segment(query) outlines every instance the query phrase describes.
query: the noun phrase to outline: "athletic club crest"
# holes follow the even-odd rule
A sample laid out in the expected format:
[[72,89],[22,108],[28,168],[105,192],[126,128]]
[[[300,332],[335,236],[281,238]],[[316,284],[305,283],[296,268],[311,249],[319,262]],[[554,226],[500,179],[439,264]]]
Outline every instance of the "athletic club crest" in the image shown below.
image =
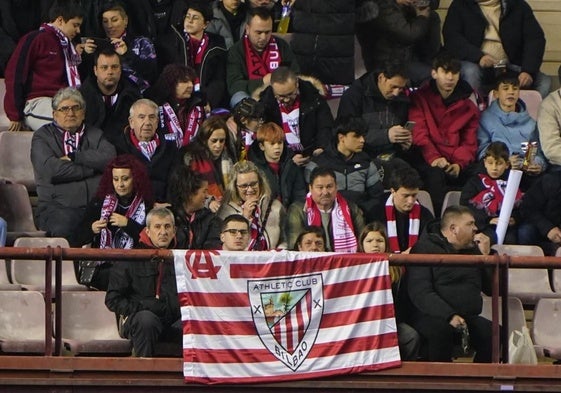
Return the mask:
[[324,306],[323,297],[323,283],[321,274],[306,275],[257,280],[248,280],[248,290],[252,311],[253,320],[258,334],[265,347],[279,360],[292,370],[296,371],[307,357],[316,339],[318,333]]

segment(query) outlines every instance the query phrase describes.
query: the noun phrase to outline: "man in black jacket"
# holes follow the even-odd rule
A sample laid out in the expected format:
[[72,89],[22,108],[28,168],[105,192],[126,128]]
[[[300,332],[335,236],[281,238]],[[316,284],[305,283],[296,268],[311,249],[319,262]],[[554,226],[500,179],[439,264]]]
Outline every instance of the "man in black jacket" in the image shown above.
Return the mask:
[[[408,266],[408,280],[407,285],[409,296],[414,306],[410,322],[425,341],[428,361],[450,362],[456,332],[467,327],[470,337],[471,345],[476,351],[474,362],[490,362],[492,350],[491,345],[491,321],[479,316],[482,310],[481,292],[486,281],[484,272],[480,266],[462,266],[440,265],[436,266]],[[410,254],[457,254],[478,255],[490,253],[490,240],[486,235],[476,232],[475,220],[468,207],[462,206],[452,206],[447,208],[440,222],[436,220],[428,224],[427,229],[411,250]]]
[[[174,267],[173,262],[154,258],[143,261],[122,261],[115,264],[111,271],[105,302],[110,311],[115,312],[119,318],[119,328],[121,336],[132,340],[134,355],[140,357],[154,357],[156,343],[160,341],[176,341],[179,349],[181,344],[182,330]],[[156,208],[149,212],[146,219],[147,226],[140,236],[140,243],[138,248],[151,249],[166,249],[175,247],[175,227],[173,213],[165,208]]]

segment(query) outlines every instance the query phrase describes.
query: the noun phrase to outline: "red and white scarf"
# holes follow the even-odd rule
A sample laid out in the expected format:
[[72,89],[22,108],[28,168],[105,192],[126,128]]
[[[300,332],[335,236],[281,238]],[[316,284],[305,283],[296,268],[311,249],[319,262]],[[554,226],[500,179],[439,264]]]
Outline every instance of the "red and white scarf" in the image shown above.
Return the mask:
[[[481,191],[475,196],[468,201],[478,209],[483,209],[489,217],[496,217],[499,215],[502,205],[507,184],[507,181],[502,179],[492,179],[486,174],[478,174],[479,177],[485,189]],[[522,193],[518,189],[515,198],[515,206],[521,203]]]
[[279,107],[281,114],[282,122],[282,126],[285,134],[285,138],[289,148],[295,152],[299,152],[303,150],[303,148],[300,137],[299,121],[300,111],[300,99],[298,96],[291,107],[289,107],[279,102]]
[[254,50],[246,34],[244,35],[243,40],[248,78],[252,80],[260,79],[280,66],[281,62],[281,55],[276,41],[274,37],[271,37],[265,49],[261,54]]
[[54,123],[55,127],[62,133],[63,137],[63,145],[65,156],[68,156],[69,153],[75,152],[79,150],[81,138],[83,137],[85,127],[84,123],[74,134],[62,128],[56,123]]
[[[331,213],[331,221],[333,245],[333,251],[340,252],[357,252],[357,243],[350,211],[347,201],[338,192]],[[322,226],[321,212],[312,198],[311,193],[307,193],[306,199],[304,208],[307,216],[307,222],[308,226]]]
[[199,106],[194,106],[187,114],[184,122],[182,123],[169,103],[164,103],[160,108],[160,114],[164,127],[172,134],[173,134],[178,148],[179,148],[188,144],[194,139],[204,118],[204,110]]
[[[100,236],[100,249],[109,248],[132,249],[134,244],[134,239],[121,228],[119,227],[116,231],[114,237],[109,229],[105,228],[101,229]],[[134,198],[126,212],[125,217],[133,220],[139,224],[145,225],[146,211],[144,202],[138,194]],[[118,197],[114,194],[107,194],[102,205],[100,220],[104,220],[108,222],[111,215],[116,209],[118,202]]]
[[81,57],[76,50],[74,46],[66,35],[62,31],[52,24],[47,24],[45,23],[41,25],[40,30],[51,31],[56,35],[60,42],[65,59],[65,64],[68,86],[78,88],[81,84],[80,76],[78,72],[78,66],[81,62]]
[[[191,36],[187,33],[185,33],[186,38],[188,42],[189,47],[188,56],[188,61],[189,65],[195,69],[202,64],[204,57],[208,47],[209,39],[207,33],[203,34],[201,41]],[[194,91],[200,91],[200,76],[198,73],[194,82],[193,80]]]
[[253,250],[258,251],[269,250],[269,245],[266,237],[264,234],[264,228],[262,228],[262,224],[260,219],[261,213],[261,208],[257,205],[252,218],[250,222],[250,242],[249,240],[248,250],[252,251]]
[[150,161],[152,158],[157,148],[160,144],[160,140],[158,134],[156,133],[151,141],[139,141],[134,133],[134,130],[130,129],[129,134],[132,142],[135,147]]
[[[395,253],[401,253],[397,231],[397,226],[395,208],[393,201],[393,194],[390,194],[385,204],[385,209],[387,225],[387,232],[389,243],[390,252]],[[413,246],[417,242],[420,228],[421,206],[417,200],[409,214],[409,221],[408,248]]]

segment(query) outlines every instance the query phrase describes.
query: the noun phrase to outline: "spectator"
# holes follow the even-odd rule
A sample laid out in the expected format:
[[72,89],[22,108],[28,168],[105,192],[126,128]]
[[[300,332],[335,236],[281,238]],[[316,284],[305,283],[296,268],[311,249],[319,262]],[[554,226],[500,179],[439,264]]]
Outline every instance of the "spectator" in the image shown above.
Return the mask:
[[85,122],[102,130],[106,139],[113,144],[117,144],[125,127],[128,123],[129,110],[133,103],[141,97],[140,92],[136,86],[129,82],[127,78],[121,78],[121,57],[111,48],[104,48],[94,54],[93,76],[89,76],[80,88],[82,94],[86,102],[87,108]]
[[[141,36],[135,36],[127,31],[129,21],[124,6],[116,2],[112,2],[103,7],[101,11],[100,21],[107,38],[116,51],[122,58],[122,69],[125,76],[143,92],[155,81],[157,74],[157,61],[155,48],[153,42],[149,38]],[[88,36],[85,44],[84,49],[87,54],[93,54],[98,47],[95,40]]]
[[317,167],[311,173],[310,177],[309,192],[304,203],[295,201],[288,209],[288,244],[294,244],[298,235],[308,226],[321,226],[325,234],[326,240],[326,251],[347,252],[357,252],[357,241],[356,234],[360,232],[364,225],[364,219],[358,207],[353,203],[346,200],[337,190],[336,176],[333,170],[328,168]]
[[117,145],[117,152],[120,154],[131,154],[138,158],[147,168],[154,193],[155,202],[166,202],[167,182],[171,168],[176,159],[177,150],[175,140],[168,139],[158,127],[158,106],[152,101],[144,98],[136,101],[131,107],[129,113],[129,124],[125,129]]
[[424,180],[426,189],[430,194],[436,211],[440,211],[448,186],[462,187],[468,177],[474,173],[477,147],[477,130],[479,122],[479,110],[470,98],[473,92],[468,83],[460,79],[460,61],[444,52],[434,59],[431,81],[423,86],[412,95],[412,105],[409,112],[410,119],[416,123],[413,134],[413,143],[421,154],[415,166]]
[[[509,173],[509,150],[505,143],[497,141],[489,144],[483,158],[484,170],[470,178],[462,189],[460,204],[470,207],[472,213],[475,219],[478,231],[486,234],[492,241],[496,239],[496,226],[498,225],[500,212],[502,206]],[[516,195],[513,213],[511,214],[509,223],[504,242],[506,244],[518,244],[518,237],[516,233],[517,227],[520,222],[520,216],[517,209],[521,202],[522,194],[519,189]]]
[[227,64],[227,83],[228,91],[231,97],[230,103],[233,108],[244,97],[250,96],[258,87],[270,85],[270,75],[272,71],[282,65],[288,66],[296,72],[300,70],[288,45],[283,39],[272,36],[273,26],[273,19],[270,12],[265,7],[256,7],[248,10],[244,37],[229,49]]
[[280,200],[286,209],[292,203],[298,201],[304,201],[306,193],[306,185],[302,168],[298,167],[292,160],[292,152],[286,147],[285,136],[284,132],[280,126],[272,122],[268,122],[260,126],[257,131],[257,138],[251,147],[248,157],[264,174],[271,189],[271,198]]
[[[177,291],[174,266],[173,262],[162,258],[151,258],[143,261],[121,261],[115,264],[111,271],[109,285],[106,295],[105,303],[109,310],[115,312],[119,322],[119,330],[121,337],[131,339],[133,347],[133,355],[139,357],[154,357],[156,344],[161,341],[177,343],[178,350],[181,346],[182,336],[181,317]],[[173,249],[176,244],[174,218],[173,213],[165,208],[157,208],[150,211],[146,218],[147,227],[141,232],[138,249]]]
[[322,227],[318,226],[311,226],[304,229],[298,236],[294,245],[294,251],[319,252],[325,252],[325,235]]
[[204,120],[206,116],[205,109],[205,104],[199,93],[195,92],[194,88],[197,77],[195,71],[188,66],[177,64],[169,64],[163,70],[153,87],[146,92],[145,96],[151,99],[159,105],[160,123],[163,127],[166,134],[166,138],[175,139],[178,148],[187,145],[194,139],[198,132],[201,124]]
[[366,220],[371,221],[380,218],[382,214],[384,189],[376,166],[368,155],[363,150],[366,135],[368,128],[361,117],[341,117],[337,121],[333,132],[337,143],[330,143],[323,153],[313,158],[312,162],[306,166],[306,176],[316,167],[332,168],[335,173],[338,191],[346,200],[355,203],[363,212]]
[[[491,362],[491,321],[480,316],[482,309],[481,289],[488,289],[488,278],[481,266],[444,266],[409,266],[407,285],[409,296],[414,306],[411,315],[411,322],[413,327],[425,341],[428,361],[451,362],[454,337],[460,334],[459,329],[469,329],[470,346],[476,350],[474,362]],[[490,253],[490,239],[485,235],[477,232],[475,221],[468,207],[462,206],[451,206],[446,209],[440,222],[436,220],[429,224],[419,240],[412,248],[411,254],[441,254],[486,255]]]
[[367,72],[378,68],[391,59],[398,59],[408,66],[407,75],[414,86],[418,86],[424,81],[430,78],[432,58],[437,54],[441,47],[440,36],[440,19],[435,10],[439,7],[440,0],[429,0],[425,1],[413,0],[376,0],[378,15],[367,22],[357,24],[357,38],[361,46],[363,58]]
[[180,149],[179,154],[180,166],[187,166],[192,170],[201,174],[202,178],[207,181],[208,193],[212,199],[208,206],[212,212],[216,213],[221,205],[226,186],[230,179],[231,169],[235,162],[234,153],[228,148],[231,144],[229,140],[230,136],[225,123],[220,117],[214,116],[208,118],[203,124],[200,131],[194,141],[190,144]]
[[486,95],[484,89],[486,85],[494,85],[496,75],[506,69],[517,72],[521,88],[538,90],[543,98],[548,94],[551,84],[550,77],[540,72],[546,43],[544,33],[527,2],[520,0],[487,0],[483,1],[459,0],[453,2],[448,9],[442,30],[445,48],[462,61],[462,77],[477,91]]
[[561,190],[561,171],[556,170],[545,174],[538,179],[523,196],[520,211],[522,219],[518,232],[519,239],[519,244],[532,245],[538,245],[543,248],[545,255],[555,255],[555,251],[561,244],[561,200],[559,197]]
[[272,198],[270,189],[264,174],[250,161],[240,161],[233,166],[231,172],[231,178],[227,185],[227,192],[222,202],[218,215],[224,220],[232,214],[240,214],[250,222],[250,238],[248,250],[257,250],[287,249],[287,244],[285,234],[286,211],[280,201]]
[[7,223],[1,216],[0,218],[0,247],[5,247],[7,234]]
[[231,137],[232,149],[238,153],[237,156],[239,161],[246,159],[248,152],[256,137],[256,131],[264,122],[264,105],[250,97],[246,97],[239,102],[233,109],[232,116],[227,120],[228,128],[231,133]]
[[226,50],[224,40],[220,35],[207,32],[206,29],[212,19],[211,5],[201,0],[189,1],[189,7],[184,15],[183,21],[179,24],[172,26],[169,34],[161,38],[161,43],[158,53],[158,59],[162,67],[173,63],[188,66],[195,70],[194,91],[201,93],[211,108],[228,107],[229,99],[226,87]]
[[283,127],[288,147],[294,152],[293,161],[298,165],[304,165],[309,162],[311,157],[320,154],[323,150],[322,146],[327,146],[331,140],[331,130],[333,126],[333,118],[327,102],[314,85],[297,77],[294,71],[287,67],[281,66],[273,71],[270,76],[270,84],[261,94],[260,101],[265,105],[265,120],[275,122]]
[[539,139],[543,153],[550,165],[550,171],[561,171],[561,89],[558,89],[547,96],[542,102],[539,109],[537,123],[539,135]]
[[[103,173],[95,196],[88,205],[79,233],[79,245],[91,243],[92,247],[101,249],[110,248],[131,249],[138,245],[139,236],[146,223],[146,213],[152,208],[153,198],[151,185],[145,166],[132,155],[122,155],[116,157],[107,164]],[[99,290],[107,290],[112,262],[101,262],[95,269],[90,286]]]
[[531,163],[524,166],[525,152],[522,148],[532,142],[538,143],[539,139],[536,122],[527,112],[525,103],[519,99],[520,88],[518,78],[510,74],[504,74],[497,79],[497,84],[492,93],[496,99],[491,104],[481,115],[478,132],[478,158],[481,159],[485,156],[487,149],[491,143],[497,141],[504,142],[510,152],[510,166],[514,169],[524,170],[524,174],[521,186],[523,190],[529,189],[530,184],[545,170],[547,165],[541,146],[538,146],[535,156]]
[[177,247],[180,249],[218,249],[221,244],[220,237],[221,221],[215,214],[205,207],[205,202],[208,195],[208,182],[198,173],[193,171],[184,165],[176,167],[170,178],[169,185],[169,195],[168,200],[172,203],[177,229]]
[[250,231],[250,225],[247,219],[243,216],[239,214],[234,214],[225,218],[222,225],[221,237],[222,245],[222,250],[229,251],[243,251],[248,248]]
[[[419,334],[407,323],[403,322],[408,315],[406,306],[409,306],[409,300],[402,284],[403,278],[402,267],[398,266],[388,266],[392,284],[392,291],[396,316],[398,339],[398,343],[400,351],[401,359],[414,361],[418,359],[421,341]],[[384,224],[378,221],[375,221],[366,225],[359,236],[359,251],[367,253],[391,253],[390,245]]]
[[337,119],[346,116],[360,116],[367,122],[368,130],[365,139],[364,151],[374,159],[378,168],[384,168],[384,187],[388,187],[387,180],[395,168],[407,166],[407,155],[412,143],[412,132],[404,127],[408,118],[409,100],[403,93],[407,83],[407,72],[403,65],[397,62],[388,62],[381,69],[367,73],[356,80],[342,96],[338,110]]
[[428,222],[434,218],[433,214],[425,207],[420,204],[417,197],[420,189],[422,186],[422,181],[417,171],[413,168],[400,168],[393,172],[389,181],[390,185],[390,194],[385,204],[385,220],[389,237],[389,241],[388,245],[390,252],[408,254],[425,228]]
[[75,48],[71,41],[80,33],[80,28],[83,18],[83,13],[79,6],[70,1],[59,0],[54,3],[49,11],[49,23],[41,25],[40,29],[30,32],[21,38],[8,63],[5,74],[6,92],[4,99],[4,109],[10,121],[9,131],[20,131],[26,126],[36,130],[52,121],[52,97],[63,87],[80,87],[80,78],[78,72],[78,66],[81,60],[79,52],[83,47]]
[[37,188],[38,202],[36,213],[36,221],[40,229],[46,231],[48,236],[66,238],[72,247],[77,245],[75,228],[83,221],[86,207],[98,186],[102,174],[107,164],[115,155],[115,149],[103,136],[102,131],[94,127],[84,124],[85,101],[78,90],[71,88],[63,88],[52,99],[52,115],[55,121],[43,126],[33,134],[31,149],[31,161],[33,166]]
[[244,33],[244,29],[246,16],[246,3],[235,0],[216,0],[212,3],[213,11],[213,18],[210,22],[207,28],[207,32],[209,32],[221,35],[225,41],[226,48],[230,49],[234,43],[238,42]]

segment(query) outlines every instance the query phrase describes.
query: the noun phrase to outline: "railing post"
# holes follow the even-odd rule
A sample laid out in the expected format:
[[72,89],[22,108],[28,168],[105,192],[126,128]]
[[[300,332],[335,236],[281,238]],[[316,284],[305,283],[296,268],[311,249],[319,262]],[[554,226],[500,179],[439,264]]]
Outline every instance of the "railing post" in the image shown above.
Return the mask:
[[62,285],[62,248],[59,246],[57,246],[57,252],[55,262],[55,333],[55,356],[60,356],[62,353],[62,303],[61,299]]
[[45,307],[45,356],[51,356],[52,352],[52,283],[52,269],[53,249],[51,246],[47,246],[47,257],[45,261]]
[[498,301],[499,293],[500,263],[501,257],[496,255],[496,263],[493,267],[492,282],[492,296],[491,300],[492,310],[492,363],[500,363],[500,352],[499,343],[500,331],[498,315]]
[[509,350],[508,346],[509,336],[509,288],[508,283],[510,264],[511,258],[508,254],[504,256],[506,262],[501,265],[500,290],[501,295],[502,293],[502,319],[501,336],[502,357],[503,363],[508,363],[509,355]]

